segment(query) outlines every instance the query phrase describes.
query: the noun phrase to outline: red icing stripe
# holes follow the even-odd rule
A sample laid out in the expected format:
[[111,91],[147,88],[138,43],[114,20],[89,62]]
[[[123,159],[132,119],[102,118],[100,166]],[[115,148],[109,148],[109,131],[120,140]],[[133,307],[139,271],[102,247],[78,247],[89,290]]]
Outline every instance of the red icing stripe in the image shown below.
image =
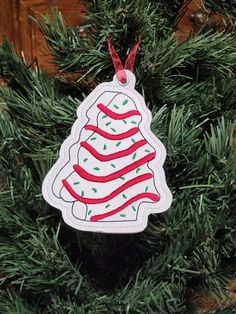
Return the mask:
[[146,144],[148,142],[145,140],[140,140],[132,145],[128,148],[118,152],[111,154],[107,155],[103,155],[97,152],[91,145],[86,142],[81,142],[81,146],[87,150],[97,159],[101,161],[108,161],[123,157],[128,155],[132,153],[140,147]]
[[126,132],[122,133],[116,135],[108,133],[97,127],[92,125],[87,124],[85,127],[85,130],[89,130],[93,131],[106,138],[112,140],[121,140],[125,138],[129,137],[137,133],[140,130],[136,127],[135,127]]
[[105,176],[96,176],[91,174],[87,172],[81,167],[78,165],[74,165],[73,167],[74,169],[80,176],[88,181],[99,182],[108,182],[116,179],[135,169],[140,166],[146,163],[155,158],[156,153],[151,153],[146,156],[127,166],[115,172]]
[[136,115],[140,115],[140,113],[136,110],[131,110],[127,112],[118,114],[106,107],[102,104],[98,104],[97,107],[108,116],[113,119],[118,120],[126,119],[127,118]]
[[140,199],[144,198],[148,198],[152,200],[153,201],[159,201],[160,199],[159,195],[158,195],[151,193],[141,193],[133,197],[122,205],[115,209],[111,211],[101,214],[95,215],[90,218],[90,221],[95,222],[99,220],[103,219],[118,213],[134,202]]
[[131,187],[139,183],[149,179],[153,177],[154,176],[150,173],[147,173],[130,180],[105,197],[96,199],[94,199],[82,197],[76,193],[70,185],[66,180],[62,180],[62,182],[67,191],[77,200],[83,203],[88,204],[97,204],[106,202],[112,199],[122,192]]

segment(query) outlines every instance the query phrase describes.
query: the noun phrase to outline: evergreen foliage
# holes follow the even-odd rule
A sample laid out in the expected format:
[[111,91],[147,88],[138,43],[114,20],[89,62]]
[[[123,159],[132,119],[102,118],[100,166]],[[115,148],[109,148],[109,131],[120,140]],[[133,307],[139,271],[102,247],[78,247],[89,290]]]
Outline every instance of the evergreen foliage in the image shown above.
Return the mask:
[[[201,34],[181,44],[172,38],[175,17],[182,1],[115,0],[117,1],[98,0],[88,3],[88,17],[86,25],[75,27],[66,26],[60,13],[54,11],[38,22],[50,46],[55,63],[61,71],[82,71],[82,76],[77,84],[72,86],[68,81],[50,77],[46,73],[25,64],[24,57],[18,58],[11,44],[4,40],[0,48],[0,73],[9,85],[0,89],[0,125],[1,135],[0,158],[1,163],[0,200],[0,314],[62,313],[194,313],[189,298],[192,290],[209,291],[217,297],[224,298],[227,283],[236,276],[236,163],[232,153],[233,118],[236,113],[236,45],[235,34],[223,34],[203,29]],[[136,63],[137,88],[144,96],[153,115],[152,130],[166,146],[167,154],[165,165],[166,177],[174,199],[171,207],[166,213],[150,216],[148,228],[140,234],[122,235],[94,234],[72,230],[63,223],[60,212],[50,207],[42,198],[41,185],[44,177],[57,158],[61,144],[70,133],[70,129],[76,118],[76,108],[86,95],[80,83],[87,76],[94,77],[96,81],[111,80],[114,71],[107,47],[106,39],[108,31],[111,35],[117,52],[124,59],[135,40],[141,33],[142,41]],[[234,15],[235,8],[227,2],[218,4],[224,12]],[[234,307],[230,306],[215,313],[233,313]],[[81,39],[81,29],[88,32],[86,39]]]

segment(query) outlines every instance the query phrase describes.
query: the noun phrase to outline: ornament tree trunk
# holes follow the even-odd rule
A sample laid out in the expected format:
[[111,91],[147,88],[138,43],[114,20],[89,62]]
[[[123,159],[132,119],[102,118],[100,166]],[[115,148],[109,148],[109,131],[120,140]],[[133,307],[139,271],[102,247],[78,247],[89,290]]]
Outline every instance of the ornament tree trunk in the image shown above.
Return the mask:
[[[68,26],[59,12],[54,11],[37,22],[47,41],[60,76],[52,77],[40,69],[35,69],[35,64],[26,65],[23,57],[17,57],[12,44],[4,39],[0,47],[0,73],[3,84],[0,89],[1,146],[0,249],[0,313],[196,313],[193,296],[206,293],[224,307],[216,313],[233,313],[234,305],[227,301],[229,282],[235,278],[236,216],[236,163],[232,150],[234,123],[236,112],[236,52],[234,27],[227,31],[217,31],[214,25],[204,24],[196,36],[180,43],[173,37],[176,17],[182,2],[178,0],[152,2],[143,0],[117,2],[101,0],[87,3],[87,20],[85,26]],[[167,182],[173,195],[173,202],[169,210],[163,213],[150,215],[146,230],[137,234],[117,235],[76,231],[65,224],[59,211],[46,203],[42,196],[41,186],[46,175],[57,159],[61,144],[70,134],[72,125],[76,119],[76,109],[97,84],[112,80],[114,70],[107,48],[107,35],[109,31],[119,56],[125,60],[129,50],[141,34],[142,40],[136,62],[136,88],[152,113],[151,131],[166,145],[167,157],[164,166]],[[233,26],[236,10],[234,5],[208,0],[204,5],[229,17]],[[102,144],[100,153],[110,142],[89,143],[90,150]],[[77,189],[76,180],[72,177],[67,181]],[[65,189],[60,191],[65,199],[71,197]],[[126,99],[120,99],[119,106],[124,103]]]

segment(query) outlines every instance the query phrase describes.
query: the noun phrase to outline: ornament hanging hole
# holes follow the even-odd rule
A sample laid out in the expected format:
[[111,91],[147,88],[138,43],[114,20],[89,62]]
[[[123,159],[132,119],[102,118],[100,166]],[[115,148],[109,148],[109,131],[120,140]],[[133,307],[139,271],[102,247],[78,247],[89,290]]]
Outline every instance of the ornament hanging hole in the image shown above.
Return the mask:
[[[125,72],[125,76],[123,73],[119,73],[119,72],[114,75],[113,80],[116,85],[116,86],[125,87],[131,89],[133,89],[135,85],[135,78],[134,74],[130,71],[128,70],[124,70]],[[125,79],[125,82],[121,82],[124,81]]]
[[129,84],[129,80],[128,76],[127,76],[124,82],[123,82],[119,80],[118,81],[119,85],[123,86],[127,86]]

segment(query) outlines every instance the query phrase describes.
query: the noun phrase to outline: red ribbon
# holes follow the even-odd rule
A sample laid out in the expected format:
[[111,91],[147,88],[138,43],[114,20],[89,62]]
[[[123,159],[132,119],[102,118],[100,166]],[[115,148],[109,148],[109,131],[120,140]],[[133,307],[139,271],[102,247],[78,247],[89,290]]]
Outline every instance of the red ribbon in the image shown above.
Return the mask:
[[133,46],[130,51],[124,66],[123,65],[112,44],[111,39],[109,33],[107,39],[108,45],[108,49],[111,56],[112,60],[118,79],[118,81],[124,84],[127,82],[127,76],[125,72],[125,69],[130,70],[132,73],[134,69],[134,65],[138,48],[141,40],[141,38],[139,38],[135,44]]

